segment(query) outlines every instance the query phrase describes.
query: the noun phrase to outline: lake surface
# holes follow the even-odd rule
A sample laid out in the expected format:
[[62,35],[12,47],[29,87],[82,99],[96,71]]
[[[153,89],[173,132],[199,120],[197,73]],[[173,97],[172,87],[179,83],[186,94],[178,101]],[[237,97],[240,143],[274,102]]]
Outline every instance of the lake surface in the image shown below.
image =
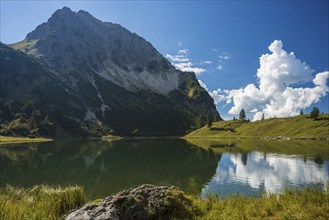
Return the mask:
[[110,142],[103,141],[69,140],[60,140],[55,142],[0,145],[0,187],[9,184],[17,186],[29,187],[36,184],[65,185],[75,184],[84,186],[90,198],[101,198],[125,189],[147,183],[158,185],[175,185],[190,193],[196,194],[203,197],[216,193],[221,197],[236,193],[254,196],[264,191],[279,193],[286,187],[295,188],[301,188],[308,185],[324,188],[329,180],[329,141],[281,141],[237,140],[214,141],[204,140],[122,140]]

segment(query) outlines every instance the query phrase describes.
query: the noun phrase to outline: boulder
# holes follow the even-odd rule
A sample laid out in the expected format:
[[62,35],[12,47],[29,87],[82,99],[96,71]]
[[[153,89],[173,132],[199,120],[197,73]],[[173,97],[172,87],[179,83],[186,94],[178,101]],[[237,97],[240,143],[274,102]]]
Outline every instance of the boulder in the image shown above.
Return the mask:
[[192,208],[192,203],[190,199],[186,197],[182,191],[175,187],[160,186],[156,186],[145,184],[138,187],[122,191],[113,196],[106,197],[98,204],[89,204],[73,212],[66,216],[65,220],[85,220],[118,219],[122,220],[135,219],[173,219],[171,218],[185,219],[190,216]]

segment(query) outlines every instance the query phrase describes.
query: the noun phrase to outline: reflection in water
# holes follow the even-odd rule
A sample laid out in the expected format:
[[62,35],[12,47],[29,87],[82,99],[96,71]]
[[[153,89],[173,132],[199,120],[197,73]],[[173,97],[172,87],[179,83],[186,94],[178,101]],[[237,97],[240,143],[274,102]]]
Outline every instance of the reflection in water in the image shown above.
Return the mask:
[[95,141],[68,140],[51,143],[41,143],[32,145],[26,144],[3,146],[0,149],[0,187],[8,184],[29,187],[35,184],[40,184],[44,183],[54,185],[61,185],[76,184],[84,186],[89,195],[94,198],[101,198],[125,189],[147,183],[158,185],[175,185],[191,193],[199,194],[205,182],[211,178],[219,160],[220,156],[216,155],[212,152],[192,145],[182,140],[139,140],[129,141],[123,140],[111,142]]
[[251,195],[257,195],[264,191],[274,193],[280,193],[286,187],[300,188],[306,185],[317,185],[323,188],[329,179],[329,161],[322,161],[322,163],[317,163],[313,160],[301,157],[278,154],[269,154],[257,152],[252,152],[247,154],[239,154],[223,153],[214,176],[206,186],[202,189],[201,196],[204,197],[207,195],[216,193],[220,196],[225,196],[233,192]]
[[111,142],[79,140],[60,140],[54,142],[42,143],[16,144],[0,147],[0,187],[9,184],[18,186],[29,187],[36,184],[64,185],[73,184],[82,185],[92,198],[101,198],[125,189],[147,183],[158,185],[175,185],[190,193],[204,196],[211,193],[217,193],[221,195],[228,195],[235,192],[239,192],[248,195],[257,195],[264,190],[277,193],[282,191],[283,187],[301,187],[307,184],[314,184],[322,186],[329,178],[328,142],[297,142],[293,141],[283,142],[252,140],[225,143],[209,142],[202,143],[211,146],[211,150],[206,146],[197,147],[183,140],[123,140]]

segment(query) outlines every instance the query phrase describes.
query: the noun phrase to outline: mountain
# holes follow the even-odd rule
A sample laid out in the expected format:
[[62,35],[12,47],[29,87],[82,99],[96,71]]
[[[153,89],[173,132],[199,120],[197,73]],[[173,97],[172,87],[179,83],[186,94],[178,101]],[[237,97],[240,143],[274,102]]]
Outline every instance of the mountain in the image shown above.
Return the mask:
[[[182,72],[176,69],[147,41],[117,24],[101,21],[84,11],[73,12],[69,8],[64,7],[53,14],[47,21],[28,34],[23,41],[10,45],[14,50],[1,43],[1,98],[0,102],[1,114],[2,134],[17,134],[12,124],[19,124],[16,120],[27,121],[27,127],[37,129],[33,132],[42,134],[41,124],[44,120],[53,128],[44,135],[88,135],[97,136],[110,133],[119,135],[150,136],[182,135],[210,120],[220,119],[212,98],[208,94],[199,84],[194,73]],[[35,113],[40,116],[36,121]],[[27,113],[24,109],[30,109]]]

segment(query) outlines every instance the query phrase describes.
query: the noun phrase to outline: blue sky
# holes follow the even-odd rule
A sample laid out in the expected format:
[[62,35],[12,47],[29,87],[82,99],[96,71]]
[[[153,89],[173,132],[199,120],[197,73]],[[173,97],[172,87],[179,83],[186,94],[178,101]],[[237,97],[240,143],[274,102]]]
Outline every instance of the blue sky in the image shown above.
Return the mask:
[[[100,20],[118,23],[141,36],[153,44],[156,49],[170,60],[169,57],[179,55],[189,60],[191,68],[197,68],[205,70],[197,76],[207,87],[210,92],[218,90],[220,95],[218,106],[219,111],[224,118],[231,118],[236,115],[227,113],[234,107],[244,106],[242,101],[237,98],[247,97],[247,101],[257,103],[264,108],[255,109],[251,106],[244,107],[249,111],[248,116],[253,119],[255,112],[265,112],[270,116],[280,116],[287,113],[273,113],[273,106],[263,107],[270,102],[268,97],[259,104],[259,100],[253,99],[243,92],[237,95],[228,104],[227,97],[230,91],[244,88],[249,84],[253,84],[258,89],[260,79],[256,76],[262,54],[271,53],[268,48],[275,40],[282,40],[283,48],[287,53],[294,52],[296,58],[308,64],[313,71],[313,79],[318,72],[328,71],[329,66],[328,1],[270,1],[266,2],[258,1],[178,1],[163,1],[159,2],[147,1],[140,2],[95,1],[1,1],[1,43],[13,43],[24,39],[26,35],[38,25],[47,20],[55,10],[68,5],[73,11],[86,10]],[[297,111],[299,107],[308,113],[313,106],[318,106],[321,111],[328,113],[328,95],[320,97],[320,102],[315,103],[316,97],[313,101],[301,98],[301,90],[290,93],[297,95],[292,103],[281,102],[276,103],[275,109],[280,109],[280,104],[289,109],[289,105],[295,106],[292,111]],[[288,86],[295,88],[316,87],[309,78],[303,82],[294,79],[294,83]],[[310,101],[309,107],[297,102]],[[257,97],[265,91],[261,90],[255,92]],[[281,100],[285,99],[280,94],[276,94]]]

